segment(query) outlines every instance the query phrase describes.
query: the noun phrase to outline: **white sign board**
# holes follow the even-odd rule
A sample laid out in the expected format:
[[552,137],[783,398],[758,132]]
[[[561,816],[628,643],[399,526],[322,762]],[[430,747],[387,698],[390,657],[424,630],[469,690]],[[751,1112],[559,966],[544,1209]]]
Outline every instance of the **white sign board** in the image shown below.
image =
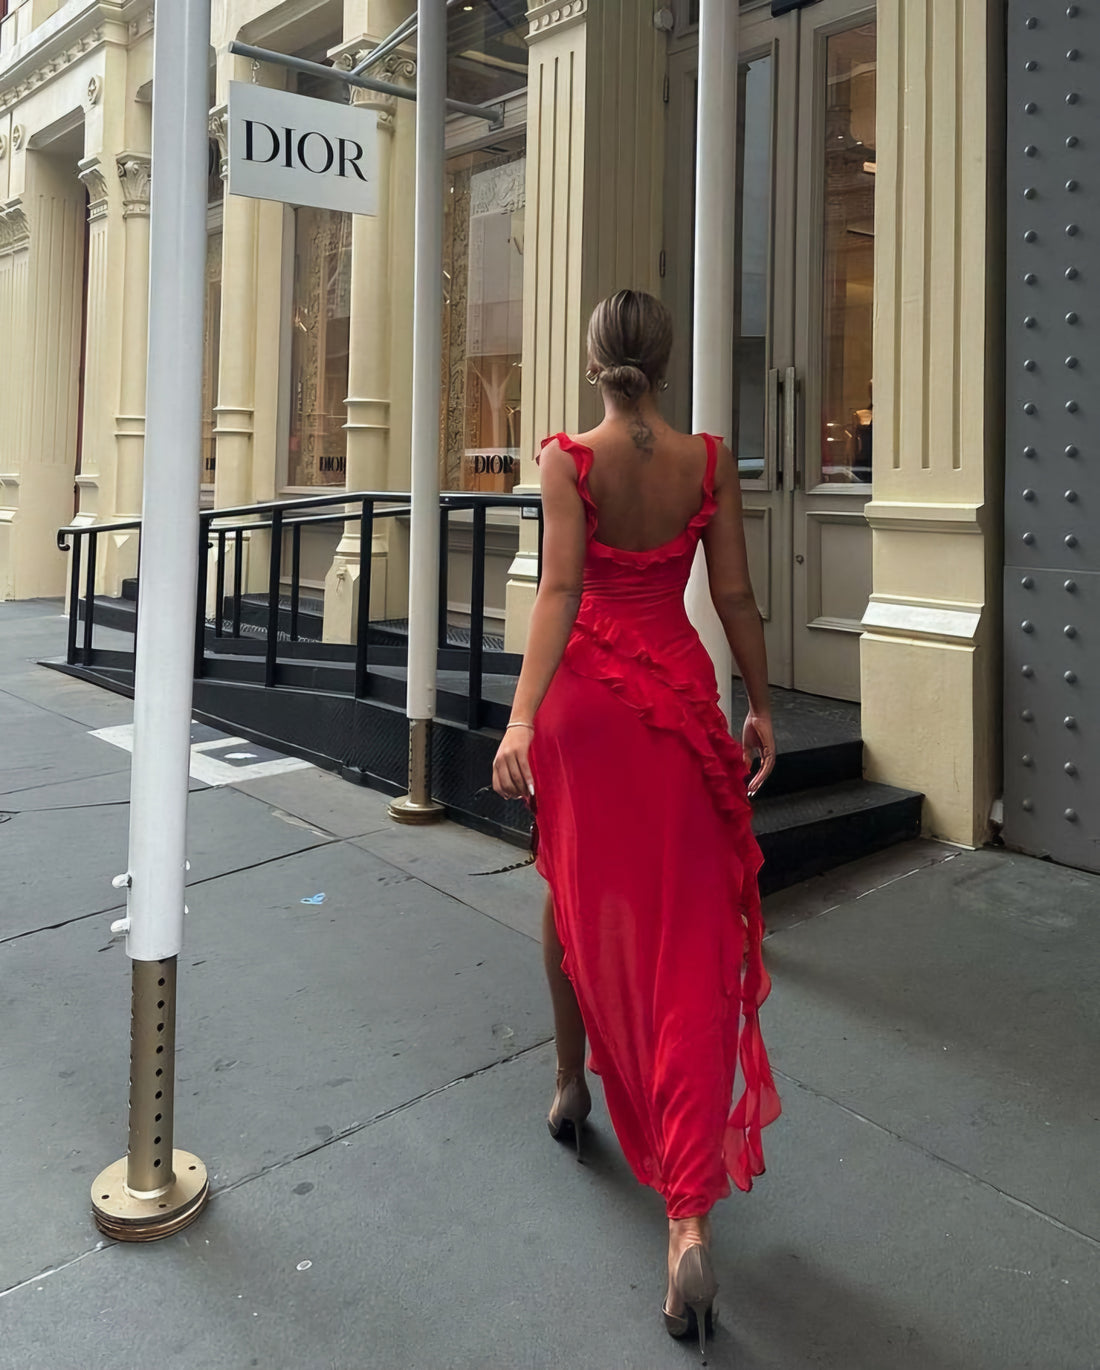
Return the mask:
[[229,194],[368,215],[378,213],[377,112],[357,106],[340,104],[241,82],[230,83],[228,110],[229,134],[228,146]]

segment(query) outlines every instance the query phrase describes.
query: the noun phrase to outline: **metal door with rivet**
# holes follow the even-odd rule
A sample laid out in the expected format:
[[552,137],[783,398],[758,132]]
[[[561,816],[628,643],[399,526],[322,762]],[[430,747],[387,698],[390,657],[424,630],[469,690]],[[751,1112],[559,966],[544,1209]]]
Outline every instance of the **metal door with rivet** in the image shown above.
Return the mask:
[[1095,5],[1009,0],[1008,37],[1005,552],[1005,840],[1014,847],[1091,870],[1100,870],[1100,482],[1097,454],[1097,385],[1100,374],[1100,323],[1095,316],[1100,276],[1100,9]]

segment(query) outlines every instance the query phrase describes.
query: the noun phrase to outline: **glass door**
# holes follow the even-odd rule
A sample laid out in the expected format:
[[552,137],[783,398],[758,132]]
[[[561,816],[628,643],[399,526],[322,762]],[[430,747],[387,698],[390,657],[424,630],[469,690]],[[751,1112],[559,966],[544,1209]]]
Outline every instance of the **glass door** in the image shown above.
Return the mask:
[[[739,462],[751,573],[765,625],[772,683],[837,698],[859,698],[859,627],[870,589],[870,536],[862,510],[871,492],[872,428],[871,364],[873,315],[875,39],[874,6],[852,0],[818,0],[817,4],[774,17],[767,6],[743,11],[738,42],[738,222],[733,226],[737,289],[734,313],[734,431],[727,436]],[[673,310],[680,344],[670,374],[671,421],[690,427],[692,270],[697,35],[690,35],[670,55],[665,298]]]
[[823,0],[800,14],[800,150],[796,196],[799,206],[796,251],[796,367],[799,380],[795,468],[792,486],[792,683],[796,689],[847,699],[859,699],[859,636],[871,586],[871,535],[863,510],[871,495],[873,452],[873,317],[875,184],[876,30],[874,5],[854,6],[851,0]]
[[[736,454],[742,479],[746,538],[754,589],[763,617],[773,684],[791,684],[791,521],[783,474],[782,384],[793,363],[795,203],[794,198],[797,124],[798,22],[795,14],[777,18],[760,9],[742,15],[739,39],[738,100],[738,221],[733,230],[736,292],[733,324],[735,362],[733,431],[723,435]],[[698,49],[697,31],[690,31],[670,52],[666,195],[665,299],[673,313],[677,341],[670,370],[669,419],[683,430],[691,427],[691,359]]]

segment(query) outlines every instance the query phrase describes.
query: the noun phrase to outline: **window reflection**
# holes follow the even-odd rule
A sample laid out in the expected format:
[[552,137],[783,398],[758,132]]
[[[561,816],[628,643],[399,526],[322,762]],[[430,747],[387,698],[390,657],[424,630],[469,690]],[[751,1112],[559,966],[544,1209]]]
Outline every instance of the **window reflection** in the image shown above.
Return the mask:
[[447,93],[450,98],[470,103],[490,102],[525,88],[527,83],[528,51],[527,44],[527,0],[466,0],[449,10],[447,30],[448,56]]
[[292,486],[343,485],[346,466],[346,399],[348,392],[352,219],[350,214],[301,206],[295,210],[291,362],[291,387],[288,482]]
[[452,160],[448,168],[447,221],[445,227],[444,395],[444,468],[440,478],[445,489],[511,491],[519,475],[520,405],[522,346],[524,215],[526,160],[521,150],[502,153],[472,153]]
[[827,46],[827,91],[824,214],[824,279],[821,464],[824,482],[870,482],[872,474],[873,401],[872,368],[875,160],[876,27],[873,23],[830,37]]

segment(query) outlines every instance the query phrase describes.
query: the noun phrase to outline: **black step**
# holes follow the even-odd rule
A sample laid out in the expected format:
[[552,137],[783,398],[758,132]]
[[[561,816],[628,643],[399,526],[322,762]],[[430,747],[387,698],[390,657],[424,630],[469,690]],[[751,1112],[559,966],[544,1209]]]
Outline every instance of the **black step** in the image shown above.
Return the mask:
[[[94,602],[94,625],[133,633],[136,628],[137,602],[122,597],[118,598],[102,596],[96,596]],[[85,617],[85,602],[82,598],[78,603],[77,617],[79,622],[83,622]]]
[[919,793],[861,780],[857,780],[753,800],[754,828],[766,861],[761,876],[761,892],[770,893],[920,834],[922,797]]

